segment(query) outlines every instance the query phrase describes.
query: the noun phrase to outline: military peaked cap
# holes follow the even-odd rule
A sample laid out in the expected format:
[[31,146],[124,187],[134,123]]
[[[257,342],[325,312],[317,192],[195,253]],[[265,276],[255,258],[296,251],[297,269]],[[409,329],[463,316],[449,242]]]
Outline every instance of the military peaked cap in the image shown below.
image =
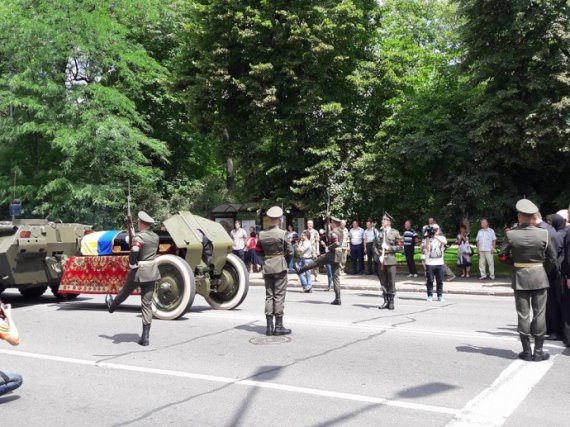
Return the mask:
[[268,217],[273,219],[280,218],[283,216],[283,209],[278,206],[273,206],[267,211],[267,215]]
[[331,216],[330,219],[331,221],[336,223],[339,224],[341,223],[341,219],[337,218],[338,217]]
[[517,202],[516,206],[516,210],[521,213],[527,215],[532,215],[538,212],[539,210],[537,206],[534,203],[527,199],[522,199]]
[[151,225],[155,223],[155,220],[149,215],[147,213],[143,211],[139,211],[137,217],[138,215],[138,220],[144,223]]
[[386,212],[385,212],[383,216],[382,220],[389,220],[393,222],[394,220],[392,216]]

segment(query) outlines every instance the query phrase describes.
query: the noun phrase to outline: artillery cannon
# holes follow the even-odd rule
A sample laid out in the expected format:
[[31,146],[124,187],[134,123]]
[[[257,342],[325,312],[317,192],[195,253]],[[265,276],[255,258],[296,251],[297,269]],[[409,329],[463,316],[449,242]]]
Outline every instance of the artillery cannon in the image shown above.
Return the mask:
[[[160,241],[157,262],[161,277],[156,286],[153,298],[153,311],[156,318],[168,320],[179,318],[191,307],[196,293],[202,295],[213,309],[232,309],[240,305],[247,295],[249,284],[249,274],[243,261],[231,252],[232,240],[223,227],[215,222],[183,211],[163,221],[163,229],[159,233]],[[83,250],[83,256],[72,256],[67,263],[59,292],[63,295],[76,295],[82,293],[117,293],[123,285],[128,269],[127,256],[129,249],[126,231],[100,232],[107,236],[106,250],[104,254],[84,254],[88,249]],[[82,243],[82,247],[92,237],[88,234]]]

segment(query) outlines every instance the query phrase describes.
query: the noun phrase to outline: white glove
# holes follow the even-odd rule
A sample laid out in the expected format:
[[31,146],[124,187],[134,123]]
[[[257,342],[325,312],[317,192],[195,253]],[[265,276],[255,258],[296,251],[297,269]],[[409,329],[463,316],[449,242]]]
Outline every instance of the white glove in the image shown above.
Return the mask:
[[381,255],[379,258],[379,261],[382,265],[384,262],[384,256]]
[[129,269],[132,270],[138,268],[139,266],[138,264],[132,265],[134,264],[129,264]]
[[390,246],[385,242],[383,242],[382,247],[382,248],[386,250],[390,250]]

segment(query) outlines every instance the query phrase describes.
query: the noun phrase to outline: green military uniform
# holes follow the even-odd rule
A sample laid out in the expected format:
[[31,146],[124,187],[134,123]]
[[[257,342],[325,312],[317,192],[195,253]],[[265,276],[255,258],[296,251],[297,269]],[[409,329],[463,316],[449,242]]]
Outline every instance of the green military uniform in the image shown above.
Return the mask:
[[[378,232],[376,236],[375,249],[379,259],[379,266],[378,271],[384,302],[379,308],[383,309],[387,308],[391,310],[394,309],[394,302],[396,291],[396,274],[397,266],[396,253],[401,250],[398,243],[402,241],[402,237],[398,231],[390,227],[386,228],[382,227]],[[382,220],[388,219],[392,222],[392,217],[386,214]],[[388,247],[383,247],[385,242]]]
[[[287,286],[287,269],[293,253],[291,243],[287,236],[287,232],[279,228],[279,225],[273,225],[267,230],[261,231],[259,237],[256,249],[259,254],[265,257],[263,268],[263,275],[266,289],[265,312],[267,323],[267,328],[266,335],[282,335],[292,332],[283,327],[284,306]],[[282,208],[276,207],[271,207],[267,213],[268,217],[274,219],[281,218],[283,214]],[[275,328],[273,328],[273,316],[275,316]]]
[[[329,235],[330,240],[330,244],[327,248],[327,252],[321,255],[314,260],[310,260],[306,262],[304,268],[296,269],[298,273],[302,273],[314,268],[319,268],[322,266],[329,264],[332,266],[333,276],[333,283],[335,294],[335,299],[330,303],[334,305],[341,305],[341,292],[340,275],[341,267],[344,257],[342,246],[342,241],[344,236],[342,231],[338,228],[334,228]],[[335,225],[339,224],[340,220],[333,217],[331,219]]]
[[[500,253],[499,260],[514,267],[512,278],[512,287],[515,293],[515,300],[518,319],[518,330],[523,346],[523,352],[519,354],[520,358],[527,360],[544,360],[548,358],[548,354],[541,351],[546,331],[545,311],[549,282],[546,269],[556,268],[556,254],[553,246],[549,244],[550,240],[546,230],[539,228],[521,220],[519,226],[508,231]],[[529,218],[539,210],[530,200],[522,199],[515,205],[519,213]],[[535,351],[534,356],[531,355],[530,346],[530,337],[531,333],[535,339]],[[533,315],[532,323],[530,319],[531,307]]]
[[[160,273],[155,262],[159,246],[159,236],[149,229],[141,231],[134,236],[131,245],[131,250],[129,256],[129,272],[124,285],[114,300],[109,294],[106,300],[109,312],[113,312],[133,291],[140,287],[141,291],[141,306],[143,329],[143,336],[139,343],[142,345],[148,345],[148,335],[153,316],[152,309],[152,300],[156,282],[161,278]],[[154,224],[154,220],[149,215],[142,211],[138,213],[139,221],[149,225]]]

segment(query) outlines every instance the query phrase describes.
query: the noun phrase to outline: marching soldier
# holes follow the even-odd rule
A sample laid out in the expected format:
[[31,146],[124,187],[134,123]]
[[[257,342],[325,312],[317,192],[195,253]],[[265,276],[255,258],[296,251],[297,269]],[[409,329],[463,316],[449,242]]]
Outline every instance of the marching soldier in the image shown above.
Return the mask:
[[[529,200],[523,199],[517,202],[516,208],[518,212],[518,226],[508,231],[499,257],[499,261],[513,266],[512,285],[515,295],[515,300],[518,319],[518,330],[521,339],[523,350],[518,356],[522,359],[528,361],[539,361],[546,360],[551,356],[543,350],[544,336],[546,332],[545,311],[549,282],[547,272],[556,268],[557,256],[553,247],[549,243],[550,239],[546,230],[538,228],[531,224],[532,217],[538,210],[537,206]],[[530,339],[531,333],[534,337],[535,347],[532,355]],[[533,318],[531,323],[529,315],[532,307]]]
[[143,211],[138,212],[138,227],[139,232],[134,236],[129,257],[129,272],[125,284],[115,299],[110,295],[106,296],[105,300],[109,313],[113,313],[118,306],[139,286],[141,290],[141,305],[143,329],[139,344],[143,346],[149,346],[149,335],[152,318],[152,299],[156,281],[161,278],[158,267],[154,261],[156,257],[159,245],[159,236],[150,229],[155,222],[153,218]]
[[[263,265],[263,275],[265,283],[266,294],[265,307],[265,312],[267,323],[266,336],[291,334],[291,329],[286,329],[283,325],[284,306],[287,286],[287,271],[289,263],[292,258],[293,250],[286,231],[279,228],[283,211],[280,207],[274,206],[267,211],[267,215],[270,220],[270,228],[260,232],[256,250],[260,255],[265,257],[265,261]],[[273,327],[273,318],[275,315],[275,327]]]
[[399,243],[403,240],[399,232],[391,227],[393,219],[388,213],[385,213],[382,219],[382,227],[377,234],[375,245],[376,250],[379,255],[379,267],[378,271],[384,303],[378,309],[394,310],[394,300],[396,292],[396,271],[397,263],[395,254],[400,250]]
[[318,257],[314,260],[308,260],[305,264],[305,266],[299,269],[296,265],[295,269],[299,275],[300,274],[314,268],[320,268],[320,267],[328,264],[332,265],[333,275],[333,283],[335,294],[335,299],[330,303],[334,305],[341,305],[341,295],[340,276],[341,264],[343,260],[342,244],[343,234],[339,229],[340,219],[331,216],[331,232],[329,237],[330,241],[330,245],[326,248],[326,252]]

